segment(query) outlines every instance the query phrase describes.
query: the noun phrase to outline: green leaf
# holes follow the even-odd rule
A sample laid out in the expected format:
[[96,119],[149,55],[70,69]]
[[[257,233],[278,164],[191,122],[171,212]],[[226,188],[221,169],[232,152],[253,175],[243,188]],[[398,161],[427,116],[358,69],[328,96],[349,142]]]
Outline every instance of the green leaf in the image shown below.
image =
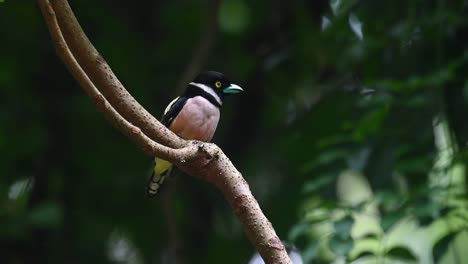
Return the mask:
[[344,240],[350,238],[351,236],[351,229],[353,225],[354,221],[354,219],[349,215],[346,216],[339,220],[334,222],[334,227],[335,235]]
[[382,217],[381,225],[384,230],[384,231],[388,231],[391,227],[404,217],[404,213],[400,211],[396,212],[395,212],[384,215],[383,219]]
[[396,246],[398,247],[394,247],[387,251],[386,254],[389,257],[394,258],[402,260],[411,261],[416,261],[417,259],[410,249],[402,246]]
[[351,238],[343,239],[339,237],[335,236],[329,241],[330,248],[334,253],[340,256],[347,256],[353,247],[353,241]]
[[433,247],[432,253],[433,255],[434,260],[438,263],[439,262],[441,257],[446,253],[449,247],[449,246],[454,239],[457,234],[458,233],[453,232],[453,233],[448,234],[437,241]]
[[374,237],[370,238],[366,238],[355,241],[354,246],[352,250],[349,255],[350,260],[354,260],[358,258],[360,258],[364,256],[369,255],[377,256],[381,247],[381,241],[380,241]]
[[313,209],[308,211],[307,212],[304,217],[304,218],[308,223],[313,224],[322,222],[330,219],[330,214],[329,210],[325,209],[322,205],[320,208]]
[[350,170],[346,170],[341,173],[338,177],[336,187],[338,196],[340,200],[350,205],[357,205],[362,202],[370,200],[373,196],[372,190],[370,185],[367,179],[358,171]]
[[[453,239],[449,238],[450,242],[445,246],[444,244],[443,248],[436,248],[433,250],[443,250],[443,252],[440,252],[441,256],[440,257],[436,255],[435,256],[438,261],[437,263],[441,264],[462,263],[468,259],[468,250],[466,250],[466,246],[468,243],[468,231],[458,232]],[[443,246],[440,243],[439,246]]]

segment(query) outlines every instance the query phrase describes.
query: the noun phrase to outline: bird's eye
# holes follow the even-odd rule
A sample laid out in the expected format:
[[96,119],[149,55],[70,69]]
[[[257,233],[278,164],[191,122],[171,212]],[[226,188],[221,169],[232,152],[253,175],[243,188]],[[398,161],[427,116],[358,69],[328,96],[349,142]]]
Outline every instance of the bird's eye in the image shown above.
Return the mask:
[[221,83],[220,81],[216,81],[215,83],[215,87],[218,88],[220,88],[222,84]]

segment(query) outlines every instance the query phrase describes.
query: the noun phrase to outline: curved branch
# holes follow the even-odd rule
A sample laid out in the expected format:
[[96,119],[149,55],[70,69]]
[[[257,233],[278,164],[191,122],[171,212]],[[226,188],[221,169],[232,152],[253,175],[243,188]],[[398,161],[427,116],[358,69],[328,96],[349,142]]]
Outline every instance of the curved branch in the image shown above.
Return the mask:
[[[88,96],[92,98],[95,105],[101,111],[108,121],[131,139],[143,150],[150,156],[156,156],[172,160],[179,159],[181,154],[186,155],[184,149],[173,149],[157,143],[141,132],[140,128],[134,125],[121,116],[100,92],[81,67],[70,50],[68,45],[64,38],[58,23],[56,15],[53,9],[48,1],[40,1],[40,6],[51,34],[54,44],[58,54],[63,61],[68,70],[79,83]],[[169,132],[173,134],[171,130]]]
[[165,145],[178,148],[184,146],[184,141],[171,132],[138,103],[124,87],[115,75],[107,63],[91,43],[83,31],[67,1],[61,0],[51,0],[50,2],[56,14],[63,35],[72,53],[75,55],[76,59],[93,83],[97,85],[103,94],[122,116],[139,127],[152,139]]
[[224,196],[228,200],[236,215],[241,222],[247,235],[254,245],[266,263],[291,263],[286,251],[283,245],[276,234],[270,221],[264,215],[258,203],[251,192],[248,184],[239,172],[228,158],[217,145],[210,143],[202,143],[195,146],[201,155],[195,155],[194,160],[190,160],[185,164],[179,164],[178,167],[185,172],[198,177],[211,183],[221,190]]
[[217,30],[219,12],[220,4],[220,0],[208,0],[207,3],[208,8],[205,14],[205,19],[203,28],[203,32],[198,44],[194,50],[191,58],[182,76],[177,83],[176,90],[178,93],[182,93],[184,89],[189,82],[194,79],[197,73],[200,72],[206,60],[209,55],[214,43]]
[[[158,156],[171,162],[188,174],[205,180],[211,183],[221,190],[242,223],[249,238],[254,244],[266,263],[291,263],[284,247],[275,232],[271,224],[264,215],[252,194],[247,183],[224,153],[214,144],[195,141],[186,141],[179,138],[161,124],[140,105],[136,102],[115,77],[109,67],[100,56],[83,33],[66,0],[54,0],[54,6],[47,0],[38,0],[58,54],[74,77],[85,91],[93,100],[98,109],[105,115],[109,122],[135,142],[143,151],[152,156]],[[104,96],[97,87],[108,92]],[[141,130],[137,125],[143,125],[145,129]],[[147,133],[153,136],[148,138]],[[75,49],[71,48],[74,43]],[[155,136],[157,142],[153,141]]]

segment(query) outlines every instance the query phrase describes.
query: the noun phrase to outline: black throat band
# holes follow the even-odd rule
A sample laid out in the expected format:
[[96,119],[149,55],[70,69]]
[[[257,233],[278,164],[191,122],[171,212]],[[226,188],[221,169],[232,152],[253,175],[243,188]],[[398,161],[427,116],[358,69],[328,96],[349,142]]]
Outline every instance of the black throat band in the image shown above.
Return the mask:
[[[214,96],[209,93],[205,91],[201,88],[195,85],[191,84],[190,83],[187,89],[184,94],[187,98],[192,98],[196,96],[201,96],[206,99],[214,105],[220,108],[222,105],[218,102]],[[221,96],[220,95],[220,100],[222,100]]]

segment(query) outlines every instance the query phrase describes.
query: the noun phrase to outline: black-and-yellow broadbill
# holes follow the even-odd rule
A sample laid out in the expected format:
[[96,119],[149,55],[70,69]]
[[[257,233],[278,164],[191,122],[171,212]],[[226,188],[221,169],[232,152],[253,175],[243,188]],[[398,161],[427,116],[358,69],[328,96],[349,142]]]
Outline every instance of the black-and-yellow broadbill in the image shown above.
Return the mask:
[[[161,122],[172,131],[181,137],[188,140],[197,140],[207,142],[211,141],[216,130],[220,117],[220,108],[226,95],[243,92],[243,89],[237,85],[231,83],[225,75],[221,73],[213,71],[208,71],[200,74],[191,82],[188,85],[184,93],[180,96],[174,99],[166,108],[163,116]],[[147,186],[147,195],[152,198],[157,194],[166,177],[171,173],[173,165],[169,162],[159,158],[155,158],[154,170]]]

